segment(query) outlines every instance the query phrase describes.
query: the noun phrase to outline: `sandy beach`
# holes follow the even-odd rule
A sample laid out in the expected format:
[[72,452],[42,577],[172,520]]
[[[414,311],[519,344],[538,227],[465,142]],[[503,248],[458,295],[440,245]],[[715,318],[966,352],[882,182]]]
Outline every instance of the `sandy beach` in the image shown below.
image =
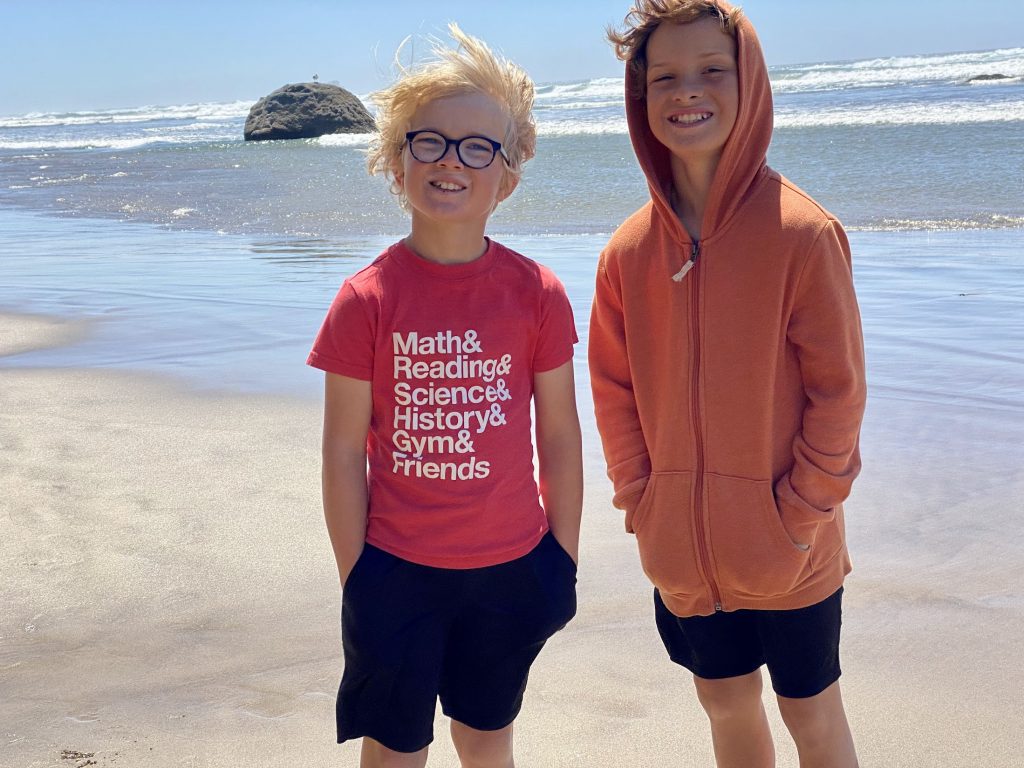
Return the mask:
[[[4,565],[0,622],[0,766],[87,766],[357,766],[358,746],[333,744],[333,698],[340,671],[337,583],[319,509],[319,403],[311,399],[198,393],[178,383],[133,372],[1,368],[0,475],[4,491],[0,556]],[[863,766],[886,767],[1020,766],[1024,675],[1017,658],[1024,627],[1020,501],[1024,496],[1021,412],[968,401],[952,407],[909,396],[873,402],[864,431],[865,470],[846,511],[856,570],[846,584],[843,687]],[[589,461],[577,619],[546,648],[534,670],[516,733],[519,766],[711,766],[710,738],[687,676],[665,658],[651,618],[649,589],[598,462]],[[0,314],[0,354],[71,341],[83,332],[78,326],[38,317]],[[458,766],[439,716],[429,766]],[[796,766],[795,754],[770,704],[780,766]]]
[[[334,700],[342,669],[337,575],[322,518],[319,475],[322,374],[303,363],[337,287],[410,229],[385,180],[365,173],[371,134],[333,134],[293,141],[245,142],[244,125],[256,98],[299,78],[339,83],[364,101],[394,73],[391,63],[418,61],[444,32],[456,4],[316,4],[316,24],[295,24],[291,6],[208,3],[188,14],[149,4],[7,3],[0,113],[0,768],[357,768],[359,744],[335,745]],[[842,688],[862,766],[869,768],[1024,768],[1024,357],[1024,52],[1013,13],[936,15],[932,7],[897,6],[882,20],[855,4],[750,3],[770,67],[774,127],[767,162],[841,220],[849,236],[867,355],[869,399],[862,435],[863,470],[844,512],[854,570],[845,584]],[[457,21],[527,69],[536,82],[537,155],[487,225],[490,237],[552,269],[566,287],[580,340],[575,366],[587,478],[576,619],[549,643],[534,668],[515,738],[518,768],[713,768],[711,738],[688,673],[670,662],[654,629],[651,587],[612,500],[592,412],[586,349],[597,259],[613,231],[650,197],[626,127],[623,72],[603,34],[629,3],[544,4],[542,14],[463,7]],[[781,768],[799,764],[766,682],[765,696]],[[438,716],[429,768],[457,768],[444,717]],[[251,56],[252,39],[275,41]]]

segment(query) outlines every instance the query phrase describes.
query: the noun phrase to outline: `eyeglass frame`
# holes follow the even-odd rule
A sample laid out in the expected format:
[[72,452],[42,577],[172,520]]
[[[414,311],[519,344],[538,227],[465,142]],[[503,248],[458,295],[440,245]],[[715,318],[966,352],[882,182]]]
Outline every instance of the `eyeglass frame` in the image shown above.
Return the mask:
[[[448,154],[449,149],[454,145],[457,158],[463,165],[474,170],[484,170],[493,164],[495,157],[500,156],[509,167],[512,163],[504,150],[501,143],[485,136],[477,135],[471,135],[456,139],[452,139],[434,129],[421,129],[405,133],[405,146],[409,147],[410,153],[417,162],[428,164],[433,164],[439,162]],[[445,146],[438,158],[432,161],[424,161],[417,157],[412,148],[413,139],[418,135],[427,133],[434,134],[444,140]],[[461,154],[461,146],[463,142],[471,139],[476,139],[486,141],[491,145],[493,152],[490,162],[483,166],[476,166],[468,164]]]

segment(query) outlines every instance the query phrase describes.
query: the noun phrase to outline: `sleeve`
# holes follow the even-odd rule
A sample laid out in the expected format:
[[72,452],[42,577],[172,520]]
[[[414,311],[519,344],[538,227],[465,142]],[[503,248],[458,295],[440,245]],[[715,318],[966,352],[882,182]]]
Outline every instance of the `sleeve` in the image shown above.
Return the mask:
[[572,309],[563,285],[551,272],[544,276],[542,295],[541,320],[532,363],[533,372],[538,373],[553,370],[573,358],[573,347],[578,341]]
[[319,331],[307,360],[308,365],[328,372],[368,381],[372,380],[375,344],[376,326],[363,300],[350,282],[345,281],[334,300]]
[[627,512],[626,529],[632,533],[630,521],[646,486],[651,472],[651,463],[636,404],[625,336],[625,321],[618,284],[609,273],[603,254],[598,269],[589,330],[588,357],[596,420],[602,443],[610,478],[614,487],[613,505]]
[[787,336],[797,352],[806,400],[801,429],[792,442],[794,462],[791,470],[776,482],[775,493],[784,524],[794,541],[809,542],[818,523],[833,517],[837,506],[847,497],[860,470],[859,435],[866,399],[865,366],[860,316],[854,289],[849,243],[839,223],[832,220],[820,233],[800,276]]

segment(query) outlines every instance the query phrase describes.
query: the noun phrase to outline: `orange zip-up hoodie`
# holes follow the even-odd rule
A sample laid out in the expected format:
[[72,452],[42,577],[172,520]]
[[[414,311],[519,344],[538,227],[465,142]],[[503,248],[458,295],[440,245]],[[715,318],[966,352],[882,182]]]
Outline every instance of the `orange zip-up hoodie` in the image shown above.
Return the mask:
[[626,115],[634,148],[653,198],[618,228],[600,258],[589,335],[589,361],[597,421],[615,494],[612,503],[625,511],[625,529],[636,534],[643,568],[674,615],[687,616],[742,609],[793,609],[819,602],[839,588],[851,567],[846,548],[842,505],[860,468],[859,435],[866,394],[862,337],[847,238],[839,222],[805,193],[765,164],[773,120],[770,84],[761,48],[751,25],[742,17],[737,28],[739,108],[734,128],[723,149],[703,219],[701,241],[694,244],[670,206],[672,179],[668,151],[650,132],[644,97],[626,76]]

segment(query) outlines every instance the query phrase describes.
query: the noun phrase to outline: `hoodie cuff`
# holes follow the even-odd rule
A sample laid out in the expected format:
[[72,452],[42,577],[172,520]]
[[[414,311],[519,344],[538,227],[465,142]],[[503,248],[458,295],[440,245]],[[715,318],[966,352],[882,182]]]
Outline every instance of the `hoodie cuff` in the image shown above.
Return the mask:
[[612,502],[615,507],[625,512],[625,527],[627,532],[633,533],[631,522],[649,481],[649,475],[628,484],[615,493]]
[[787,473],[775,484],[775,498],[783,525],[793,543],[805,547],[813,544],[820,523],[833,521],[837,509],[821,510],[810,505],[798,495],[792,485],[791,478]]

